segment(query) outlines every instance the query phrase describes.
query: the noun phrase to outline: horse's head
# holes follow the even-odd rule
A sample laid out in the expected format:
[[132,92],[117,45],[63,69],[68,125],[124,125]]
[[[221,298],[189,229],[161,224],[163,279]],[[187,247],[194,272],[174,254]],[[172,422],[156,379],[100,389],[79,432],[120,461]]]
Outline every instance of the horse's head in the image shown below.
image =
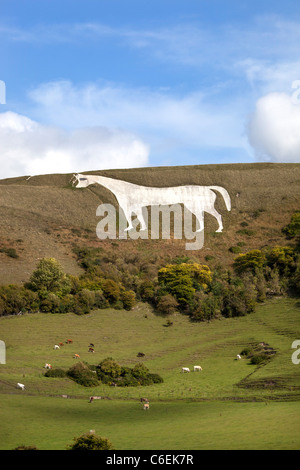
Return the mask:
[[74,186],[77,188],[83,188],[88,186],[89,184],[88,178],[84,175],[80,174],[74,174],[71,180],[73,186]]

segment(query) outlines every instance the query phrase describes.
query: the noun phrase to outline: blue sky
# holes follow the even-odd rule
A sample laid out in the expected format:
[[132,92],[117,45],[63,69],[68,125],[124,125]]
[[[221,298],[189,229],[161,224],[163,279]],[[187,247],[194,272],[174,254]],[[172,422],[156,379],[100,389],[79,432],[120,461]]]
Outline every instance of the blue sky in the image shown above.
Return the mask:
[[300,3],[296,1],[189,0],[0,0],[0,79],[5,85],[5,101],[0,89],[0,178],[29,174],[84,171],[110,168],[221,163],[244,163],[257,161],[300,162]]

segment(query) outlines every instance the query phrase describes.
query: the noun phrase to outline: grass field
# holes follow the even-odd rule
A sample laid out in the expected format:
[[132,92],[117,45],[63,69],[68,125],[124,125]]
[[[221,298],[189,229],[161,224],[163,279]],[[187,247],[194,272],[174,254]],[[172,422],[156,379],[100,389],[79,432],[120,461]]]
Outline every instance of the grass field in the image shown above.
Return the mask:
[[[183,315],[172,316],[173,326],[165,327],[166,319],[153,313],[148,305],[140,304],[132,311],[99,310],[84,316],[68,314],[26,314],[22,316],[0,318],[0,338],[6,342],[7,363],[0,366],[0,389],[1,397],[0,420],[0,449],[11,449],[23,444],[36,446],[40,449],[65,449],[74,437],[93,429],[100,435],[109,438],[116,449],[299,449],[300,445],[300,366],[292,363],[292,341],[300,338],[299,299],[275,299],[258,307],[256,313],[240,318],[215,320],[210,323],[193,323]],[[141,361],[153,372],[160,373],[165,383],[144,387],[112,387],[101,385],[91,388],[82,387],[69,379],[45,378],[43,367],[47,361],[55,367],[69,368],[75,361],[74,353],[80,354],[80,359],[96,365],[107,356],[111,356],[121,364],[131,366]],[[250,343],[266,342],[277,352],[266,365],[251,365],[248,359],[236,360],[236,354]],[[203,372],[181,373],[181,368],[200,364]],[[146,396],[150,401],[150,411],[144,412],[138,399]],[[53,345],[72,337],[73,343],[54,350]],[[26,384],[26,391],[16,390],[17,381]],[[102,396],[103,400],[87,401],[90,395]],[[95,343],[95,353],[88,353],[89,342]],[[138,359],[137,352],[143,352],[146,356]]]

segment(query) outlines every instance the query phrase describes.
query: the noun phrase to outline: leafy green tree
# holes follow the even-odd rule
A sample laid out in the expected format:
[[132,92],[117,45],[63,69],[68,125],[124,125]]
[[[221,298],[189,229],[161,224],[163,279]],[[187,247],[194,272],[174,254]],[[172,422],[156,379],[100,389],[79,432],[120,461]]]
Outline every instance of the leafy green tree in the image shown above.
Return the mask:
[[161,293],[171,293],[176,299],[182,308],[191,304],[194,295],[197,290],[206,289],[212,280],[212,274],[208,266],[195,263],[189,264],[185,263],[179,264],[170,264],[158,271],[158,281],[161,287]]
[[134,306],[136,302],[136,296],[134,291],[130,290],[126,291],[124,291],[121,296],[121,299],[123,303],[124,309],[129,310],[131,310]]
[[121,292],[120,287],[118,283],[111,279],[105,279],[103,282],[102,286],[102,290],[104,295],[111,304],[112,304],[120,299],[120,296]]
[[254,274],[258,270],[262,269],[266,262],[266,257],[264,253],[260,250],[252,250],[245,254],[241,254],[235,259],[233,264],[235,271],[239,274],[244,273],[242,272],[250,271]]
[[99,384],[97,378],[96,374],[85,364],[83,362],[79,362],[75,364],[67,371],[67,375],[71,378],[76,382],[86,387],[96,386]]
[[90,433],[91,434],[84,434],[78,437],[73,439],[74,443],[71,445],[67,446],[67,450],[114,450],[112,443],[107,438],[98,436],[94,434]]
[[285,247],[280,246],[276,246],[268,253],[267,258],[267,264],[272,268],[277,268],[280,274],[286,273],[287,274],[294,270],[296,268],[295,263],[296,257],[297,255],[292,247],[284,246]]
[[71,287],[70,282],[68,278],[64,272],[60,264],[56,259],[52,258],[44,258],[40,260],[36,269],[32,274],[28,283],[28,287],[34,291],[44,291],[57,293],[61,293],[65,294],[69,292]]
[[97,373],[101,372],[106,375],[108,375],[112,378],[115,378],[120,376],[121,372],[121,367],[113,358],[109,357],[103,360],[97,367]]
[[154,300],[155,294],[155,286],[153,280],[148,279],[144,279],[146,280],[142,281],[139,287],[139,294],[142,300],[144,301],[148,301],[150,302]]

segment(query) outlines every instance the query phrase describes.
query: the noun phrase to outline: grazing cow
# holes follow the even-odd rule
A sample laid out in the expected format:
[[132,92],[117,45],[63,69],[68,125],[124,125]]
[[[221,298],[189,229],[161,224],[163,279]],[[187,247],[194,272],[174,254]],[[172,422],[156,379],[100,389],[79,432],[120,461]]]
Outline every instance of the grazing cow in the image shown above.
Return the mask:
[[141,398],[140,400],[142,404],[144,402],[149,403],[149,400],[146,398]]
[[140,352],[137,354],[137,357],[143,357],[146,355],[144,353]]
[[25,389],[25,385],[20,383],[17,383],[17,388],[19,388],[23,390]]
[[240,360],[241,358],[241,357],[238,353],[237,355],[237,359]]
[[143,408],[145,410],[149,410],[149,403],[144,403]]
[[94,348],[90,347],[89,348],[88,352],[90,352],[94,353],[95,352]]
[[46,363],[44,367],[46,369],[52,369],[52,365],[47,363]]
[[202,371],[202,367],[200,366],[194,366],[194,371]]
[[94,344],[92,343],[90,343],[90,347],[94,347]]
[[59,342],[59,346],[64,346],[64,343],[63,342]]
[[80,355],[78,354],[74,354],[74,358],[80,358]]
[[59,345],[55,345],[54,348],[55,350],[60,349]]
[[183,367],[182,369],[182,373],[188,372],[189,374],[190,370],[190,369],[186,367]]
[[74,341],[72,339],[67,339],[66,344],[70,344]]

